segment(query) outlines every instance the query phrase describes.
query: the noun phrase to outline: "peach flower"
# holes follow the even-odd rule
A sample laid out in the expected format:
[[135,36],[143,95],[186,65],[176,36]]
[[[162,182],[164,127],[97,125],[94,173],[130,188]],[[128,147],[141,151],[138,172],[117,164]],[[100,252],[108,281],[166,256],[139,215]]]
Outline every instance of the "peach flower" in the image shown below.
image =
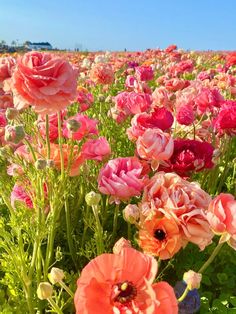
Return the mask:
[[174,146],[174,142],[172,138],[168,133],[164,133],[161,129],[155,128],[157,129],[146,129],[142,136],[139,137],[136,143],[137,152],[140,157],[147,160],[156,161],[161,161],[168,160],[171,156],[173,154]]
[[12,71],[16,63],[15,59],[11,57],[2,57],[4,58],[0,58],[0,87],[5,79],[10,78],[12,74]]
[[98,64],[94,64],[92,68],[91,67],[90,76],[91,80],[95,82],[97,84],[101,84],[103,85],[108,84],[112,84],[112,83],[114,80],[114,72],[111,66],[112,65],[110,65],[106,63],[96,63]]
[[[67,61],[48,53],[34,52],[29,52],[20,57],[19,58],[16,67],[9,83],[10,85],[10,89],[13,93],[14,106],[18,109],[28,108],[31,104],[36,113],[49,114],[61,110],[74,101],[76,97],[77,77],[77,72]],[[9,89],[9,85],[5,88]]]

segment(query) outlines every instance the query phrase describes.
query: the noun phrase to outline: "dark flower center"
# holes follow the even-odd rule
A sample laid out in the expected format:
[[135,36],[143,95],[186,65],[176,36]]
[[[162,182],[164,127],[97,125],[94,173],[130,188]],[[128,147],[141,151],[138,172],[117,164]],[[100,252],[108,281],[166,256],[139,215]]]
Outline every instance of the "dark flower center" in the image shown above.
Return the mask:
[[135,298],[137,294],[137,290],[133,283],[129,281],[126,281],[116,284],[114,288],[116,296],[115,297],[113,300],[116,302],[125,303],[129,302]]
[[160,241],[164,240],[166,236],[166,233],[161,229],[157,229],[156,231],[155,229],[154,236],[155,238]]

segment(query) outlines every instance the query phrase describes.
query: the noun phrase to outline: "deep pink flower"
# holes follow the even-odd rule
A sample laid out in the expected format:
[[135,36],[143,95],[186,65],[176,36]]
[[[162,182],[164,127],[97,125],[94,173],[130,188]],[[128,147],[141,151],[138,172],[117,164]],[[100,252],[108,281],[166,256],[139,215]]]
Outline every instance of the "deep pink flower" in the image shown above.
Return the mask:
[[25,206],[29,208],[33,208],[33,203],[29,193],[20,185],[16,183],[13,188],[13,189],[11,193],[11,204],[13,208],[16,208],[16,201],[20,201],[20,202],[24,203]]
[[220,110],[218,115],[214,121],[213,124],[215,129],[221,134],[225,132],[231,134],[236,134],[236,101],[226,100],[228,101],[223,102]]
[[152,66],[139,66],[135,68],[135,74],[139,81],[148,81],[153,79],[154,77],[154,73],[152,68],[150,67]]
[[134,157],[128,157],[124,158],[117,158],[109,161],[100,171],[98,178],[98,187],[100,192],[104,194],[111,195],[113,199],[117,202],[121,200],[127,200],[134,196],[139,196],[141,193],[144,186],[144,177],[142,173],[143,167],[138,158]]
[[153,129],[158,128],[164,131],[168,129],[172,126],[174,119],[172,113],[165,108],[163,106],[162,108],[158,107],[154,107],[154,109],[149,113],[145,113],[137,114],[132,118],[131,123],[131,127],[127,129],[127,133],[130,140],[137,140],[137,138],[143,134],[147,128]]
[[176,109],[176,119],[179,124],[184,125],[189,125],[193,123],[195,119],[193,104],[193,102],[189,102],[191,103],[187,103],[180,106]]

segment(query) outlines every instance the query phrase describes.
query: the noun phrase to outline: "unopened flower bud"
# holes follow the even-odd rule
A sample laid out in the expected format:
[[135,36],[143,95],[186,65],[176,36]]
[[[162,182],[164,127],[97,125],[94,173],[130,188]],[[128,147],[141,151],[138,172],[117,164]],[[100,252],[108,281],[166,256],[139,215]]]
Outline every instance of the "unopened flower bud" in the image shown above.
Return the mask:
[[5,139],[7,142],[11,142],[15,144],[17,144],[22,140],[24,139],[25,135],[24,129],[23,125],[18,125],[14,126],[8,125],[5,128]]
[[34,163],[36,169],[38,170],[42,170],[46,168],[47,164],[47,161],[44,159],[38,159],[37,161],[36,159],[35,165]]
[[200,286],[201,281],[202,277],[202,274],[194,272],[195,271],[189,270],[188,272],[184,273],[183,278],[184,281],[187,285],[189,289],[189,290],[198,289]]
[[16,118],[18,116],[19,112],[16,108],[8,108],[7,107],[6,112],[5,114],[8,120],[12,120]]
[[55,167],[55,163],[54,160],[50,159],[49,159],[45,162],[47,163],[47,167],[50,168],[54,168]]
[[75,132],[80,128],[80,124],[77,120],[73,119],[69,120],[68,120],[66,124],[69,131],[74,132]]
[[53,288],[51,284],[47,282],[41,282],[38,287],[37,291],[37,295],[39,299],[43,300],[47,299],[51,297],[53,293]]
[[126,238],[121,237],[123,238],[121,238],[114,244],[113,249],[113,253],[116,254],[121,254],[119,253],[123,250],[122,249],[126,248],[130,248],[131,246],[131,245],[130,241],[125,239]]
[[100,102],[104,102],[105,100],[105,96],[101,94],[99,94],[98,97],[98,101]]
[[101,199],[101,195],[100,194],[93,191],[90,192],[85,195],[85,199],[86,203],[90,206],[94,206],[98,205]]
[[112,102],[112,96],[110,95],[106,97],[105,102],[108,103]]
[[58,268],[54,267],[50,270],[52,271],[48,274],[48,277],[51,283],[54,284],[55,284],[63,280],[65,276],[63,270],[62,270]]
[[138,221],[138,220],[140,216],[140,211],[137,205],[133,204],[130,204],[126,206],[123,211],[123,216],[126,221],[132,224]]

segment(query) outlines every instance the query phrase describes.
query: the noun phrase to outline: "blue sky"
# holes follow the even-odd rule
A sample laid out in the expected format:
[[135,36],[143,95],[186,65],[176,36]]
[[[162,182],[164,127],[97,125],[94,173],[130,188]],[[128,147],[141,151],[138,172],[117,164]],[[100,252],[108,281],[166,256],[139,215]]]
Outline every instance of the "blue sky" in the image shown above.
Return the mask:
[[236,50],[236,0],[106,0],[0,0],[0,40],[4,40],[9,44],[14,40],[20,43],[28,40],[36,42],[41,41],[48,41],[55,47],[73,49],[77,47],[90,50],[134,50],[141,50],[159,47],[164,48],[170,44],[175,43],[179,48],[205,50]]

